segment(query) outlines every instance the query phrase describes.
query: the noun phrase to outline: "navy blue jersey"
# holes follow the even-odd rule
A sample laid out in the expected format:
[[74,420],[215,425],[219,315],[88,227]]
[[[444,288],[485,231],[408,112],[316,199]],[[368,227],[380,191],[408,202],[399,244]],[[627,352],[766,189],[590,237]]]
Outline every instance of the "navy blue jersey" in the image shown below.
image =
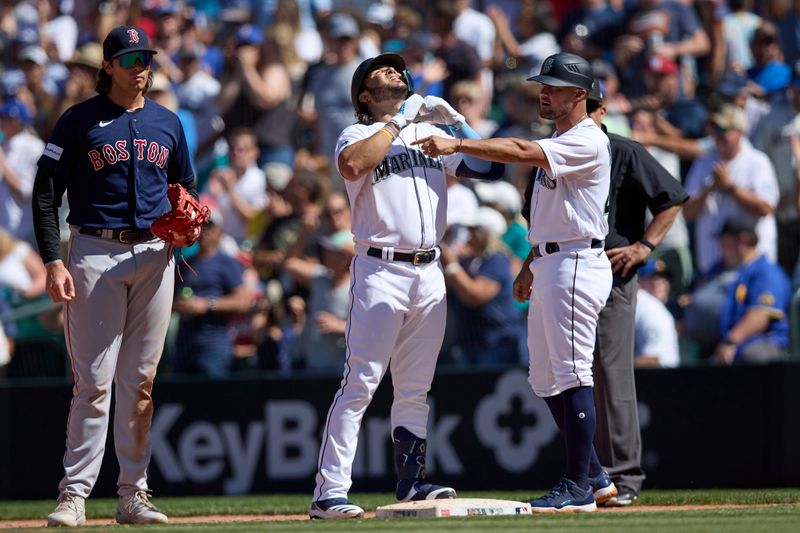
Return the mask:
[[38,163],[40,169],[47,169],[52,177],[54,200],[59,203],[62,192],[66,189],[70,208],[67,221],[75,225],[103,228],[149,228],[154,220],[171,209],[167,196],[167,183],[179,183],[194,190],[194,177],[183,129],[176,114],[147,97],[141,109],[130,112],[114,103],[105,95],[99,95],[72,107],[61,116]]

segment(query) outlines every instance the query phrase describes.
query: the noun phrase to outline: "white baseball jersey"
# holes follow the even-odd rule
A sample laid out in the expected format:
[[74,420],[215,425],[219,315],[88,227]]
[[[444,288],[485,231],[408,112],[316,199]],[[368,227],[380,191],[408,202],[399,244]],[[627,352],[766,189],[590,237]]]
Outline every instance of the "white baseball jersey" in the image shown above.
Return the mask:
[[550,242],[566,242],[584,239],[604,239],[608,231],[607,206],[610,184],[611,151],[608,137],[590,118],[586,118],[561,135],[537,141],[542,148],[550,166],[550,174],[541,168],[536,173],[531,202],[529,241],[535,244]]
[[[438,244],[446,228],[447,192],[445,172],[453,174],[464,156],[459,153],[436,158],[427,157],[418,146],[411,146],[412,142],[430,135],[450,136],[437,127],[427,123],[410,124],[402,130],[400,135],[393,143],[384,159],[371,173],[365,174],[355,181],[344,180],[350,202],[352,214],[352,230],[358,246],[393,247],[400,251],[434,248]],[[374,134],[386,124],[379,122],[371,125],[354,124],[345,129],[338,139],[334,156],[338,169],[338,158],[343,149]]]

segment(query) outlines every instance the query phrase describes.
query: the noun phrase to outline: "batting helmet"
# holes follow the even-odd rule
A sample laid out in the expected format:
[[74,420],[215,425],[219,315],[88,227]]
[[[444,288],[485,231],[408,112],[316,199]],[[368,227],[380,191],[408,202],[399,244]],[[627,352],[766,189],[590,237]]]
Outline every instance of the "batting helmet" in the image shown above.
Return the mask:
[[583,58],[574,54],[562,52],[547,57],[542,65],[541,70],[539,75],[528,78],[528,81],[534,81],[546,85],[561,87],[574,87],[590,91],[592,86],[593,78],[592,68],[589,62]]
[[393,53],[385,53],[363,61],[357,68],[353,76],[351,86],[351,98],[354,109],[358,112],[366,112],[366,110],[358,99],[365,79],[369,73],[379,67],[385,66],[389,66],[393,68],[402,75],[408,88],[407,97],[413,93],[413,82],[410,75],[406,69],[406,63],[401,55]]

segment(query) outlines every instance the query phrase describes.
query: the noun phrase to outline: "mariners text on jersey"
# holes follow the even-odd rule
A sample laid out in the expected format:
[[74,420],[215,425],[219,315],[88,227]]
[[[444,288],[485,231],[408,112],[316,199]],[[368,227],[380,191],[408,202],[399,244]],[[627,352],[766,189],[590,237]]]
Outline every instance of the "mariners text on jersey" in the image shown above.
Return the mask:
[[387,179],[391,174],[396,174],[414,167],[424,167],[442,170],[442,165],[441,160],[428,157],[418,150],[410,149],[406,151],[408,152],[395,155],[388,155],[373,171],[373,176],[372,183],[375,184]]

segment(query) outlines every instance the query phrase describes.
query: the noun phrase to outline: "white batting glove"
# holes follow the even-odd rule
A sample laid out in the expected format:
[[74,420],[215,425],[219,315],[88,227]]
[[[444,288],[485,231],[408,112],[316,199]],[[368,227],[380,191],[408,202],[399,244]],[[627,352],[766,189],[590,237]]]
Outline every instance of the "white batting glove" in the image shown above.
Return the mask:
[[417,94],[413,94],[403,102],[397,114],[392,117],[391,121],[395,123],[401,129],[407,125],[415,121],[424,104],[424,100],[423,97]]
[[428,113],[419,118],[420,121],[432,122],[436,124],[442,124],[450,126],[457,130],[461,128],[465,121],[465,117],[459,113],[444,99],[433,95],[428,95],[423,99]]

